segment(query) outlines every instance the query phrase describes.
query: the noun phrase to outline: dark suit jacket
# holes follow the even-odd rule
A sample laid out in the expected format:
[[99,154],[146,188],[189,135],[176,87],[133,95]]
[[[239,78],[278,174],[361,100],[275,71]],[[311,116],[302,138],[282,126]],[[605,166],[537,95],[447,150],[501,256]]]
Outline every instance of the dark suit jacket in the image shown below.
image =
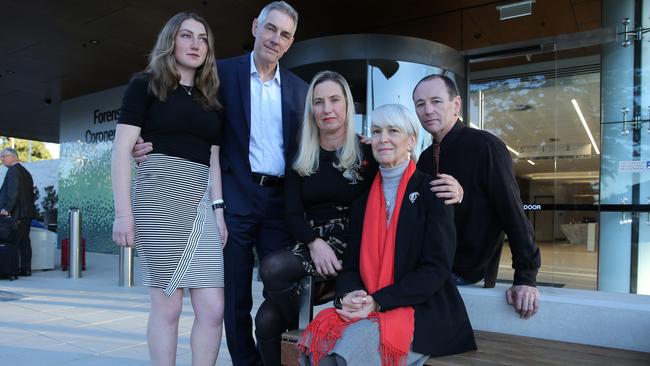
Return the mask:
[[31,218],[36,217],[36,212],[34,202],[33,180],[31,174],[19,163],[9,167],[0,190],[0,209],[5,209],[13,216],[20,218]]
[[[250,213],[253,203],[250,194],[253,190],[252,175],[249,158],[250,127],[251,121],[250,80],[250,53],[238,57],[217,61],[217,67],[221,85],[219,91],[220,100],[224,105],[225,121],[222,144],[220,148],[220,160],[222,175],[223,196],[227,199],[228,211],[240,215],[246,215]],[[294,74],[285,69],[280,67],[284,148],[285,163],[290,164],[297,148],[297,132],[303,117],[304,103],[308,85]]]
[[[417,170],[409,181],[400,211],[395,243],[394,284],[381,289],[371,295],[383,311],[405,306],[412,306],[415,311],[415,328],[412,349],[416,352],[433,356],[439,356],[458,353],[476,349],[473,333],[462,299],[450,275],[455,249],[455,231],[452,207],[444,205],[442,200],[436,198],[430,190],[428,182],[433,178]],[[368,193],[354,202],[351,215],[352,238],[345,253],[342,272],[337,276],[337,294],[344,294],[357,289],[365,289],[359,273],[359,258],[362,228]],[[418,196],[412,202],[409,196],[414,197],[416,191]]]

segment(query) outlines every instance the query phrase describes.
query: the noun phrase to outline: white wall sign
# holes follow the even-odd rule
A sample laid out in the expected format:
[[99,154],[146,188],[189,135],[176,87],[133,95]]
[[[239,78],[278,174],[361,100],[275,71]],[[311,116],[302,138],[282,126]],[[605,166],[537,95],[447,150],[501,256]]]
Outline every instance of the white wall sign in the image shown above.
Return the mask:
[[629,160],[627,161],[619,161],[618,171],[622,173],[636,173],[645,172],[650,170],[650,161],[642,160]]
[[61,119],[60,142],[76,142],[80,141],[86,143],[112,142],[114,138],[116,123],[119,117],[119,111],[121,104],[122,96],[126,87],[126,85],[75,98],[61,102]]
[[591,156],[591,145],[587,143],[588,144],[549,144],[543,145],[523,146],[516,148],[519,152],[518,158],[536,159],[553,158],[587,158]]

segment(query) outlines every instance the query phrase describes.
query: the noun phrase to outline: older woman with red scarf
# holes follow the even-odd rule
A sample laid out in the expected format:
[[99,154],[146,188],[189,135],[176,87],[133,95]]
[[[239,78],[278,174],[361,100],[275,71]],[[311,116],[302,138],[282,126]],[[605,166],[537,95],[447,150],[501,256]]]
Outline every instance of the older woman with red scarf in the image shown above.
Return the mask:
[[473,333],[463,302],[451,277],[451,268],[455,251],[455,232],[453,220],[453,208],[431,193],[429,184],[431,177],[416,170],[414,159],[419,127],[416,117],[402,105],[385,105],[374,110],[372,114],[371,138],[373,155],[380,165],[380,170],[375,178],[368,194],[361,197],[352,207],[351,222],[352,236],[343,261],[343,269],[337,279],[337,297],[333,308],[322,311],[306,329],[299,346],[304,355],[302,363],[320,365],[422,365],[428,357],[454,354],[476,349]]

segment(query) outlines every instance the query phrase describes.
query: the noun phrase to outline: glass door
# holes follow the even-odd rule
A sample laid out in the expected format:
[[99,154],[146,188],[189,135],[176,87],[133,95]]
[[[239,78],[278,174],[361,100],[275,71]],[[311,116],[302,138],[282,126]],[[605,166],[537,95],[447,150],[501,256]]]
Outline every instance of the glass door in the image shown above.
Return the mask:
[[[555,52],[511,58],[486,62],[474,62],[470,64],[469,121],[470,126],[488,131],[501,139],[510,152],[524,207],[534,229],[536,242],[542,253],[542,265],[537,278],[539,285],[588,289],[597,289],[598,250],[600,139],[600,57],[598,48],[588,48],[568,56]],[[513,276],[511,254],[506,237],[499,267],[498,281],[511,283]]]

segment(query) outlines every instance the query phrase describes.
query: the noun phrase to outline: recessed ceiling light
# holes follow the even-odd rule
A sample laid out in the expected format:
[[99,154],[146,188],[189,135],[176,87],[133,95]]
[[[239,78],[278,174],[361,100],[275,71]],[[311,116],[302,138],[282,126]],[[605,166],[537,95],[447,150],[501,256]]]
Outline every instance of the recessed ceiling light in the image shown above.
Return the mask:
[[588,125],[582,112],[576,100],[577,99],[571,99],[571,103],[572,103],[581,122],[583,127],[584,128],[589,139],[597,155],[600,155],[600,152],[593,136]]
[[97,45],[101,42],[98,41],[100,40],[93,39],[89,40],[89,43],[92,45]]
[[506,145],[507,149],[517,156],[521,155],[520,154],[519,152],[510,147],[511,146]]
[[496,8],[499,12],[501,21],[515,18],[525,16],[532,15],[532,5],[536,0],[527,0],[525,1],[520,1],[502,5],[496,6]]

